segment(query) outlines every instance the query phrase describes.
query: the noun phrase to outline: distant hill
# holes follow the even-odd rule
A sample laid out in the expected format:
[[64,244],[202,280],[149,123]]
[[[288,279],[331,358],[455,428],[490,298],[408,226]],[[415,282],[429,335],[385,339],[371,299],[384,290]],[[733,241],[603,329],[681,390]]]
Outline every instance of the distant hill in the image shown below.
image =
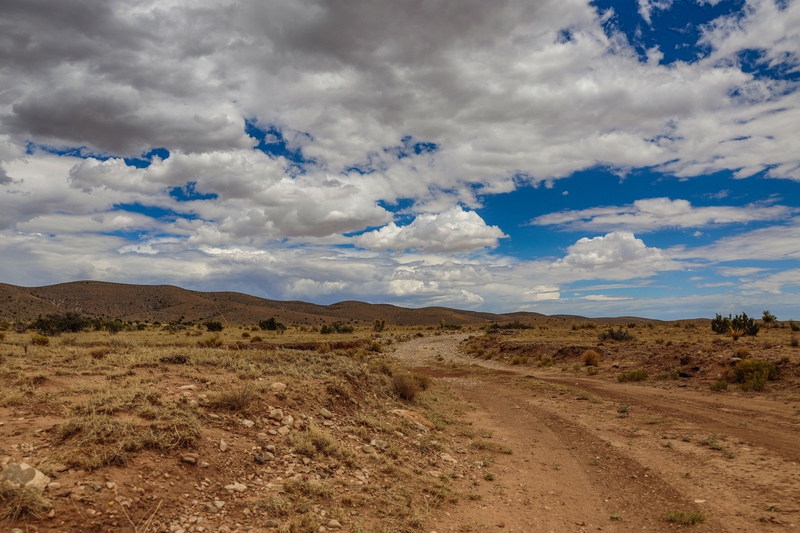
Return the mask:
[[[344,301],[329,305],[320,305],[299,301],[285,301],[271,300],[235,292],[198,292],[167,285],[150,286],[92,281],[78,281],[41,287],[23,287],[0,283],[0,320],[13,321],[22,320],[29,321],[39,316],[74,311],[90,317],[118,318],[127,321],[169,322],[175,320],[200,322],[210,320],[227,322],[232,325],[251,324],[273,317],[286,324],[321,324],[336,321],[370,323],[376,319],[381,319],[392,325],[411,326],[435,326],[442,322],[459,325],[518,322],[525,324],[534,324],[552,320],[588,320],[584,317],[572,315],[547,316],[539,313],[521,312],[498,314],[469,311],[442,307],[430,307],[414,309],[385,304],[373,304],[357,301]],[[591,319],[601,323],[620,319],[602,319]],[[624,317],[623,320],[643,320],[635,317]]]

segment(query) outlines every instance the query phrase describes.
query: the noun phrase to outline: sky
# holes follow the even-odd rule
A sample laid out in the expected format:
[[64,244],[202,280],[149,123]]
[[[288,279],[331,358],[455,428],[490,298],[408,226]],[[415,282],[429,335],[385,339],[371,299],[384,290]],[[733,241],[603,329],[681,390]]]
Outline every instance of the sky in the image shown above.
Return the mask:
[[435,305],[495,312],[521,311],[675,319],[770,311],[783,321],[800,315],[800,0],[400,0],[389,2],[354,0],[4,0],[0,28],[0,282],[36,286],[87,279],[128,283],[169,284],[197,290],[232,290],[274,299],[296,299],[325,304],[350,299],[415,307]]

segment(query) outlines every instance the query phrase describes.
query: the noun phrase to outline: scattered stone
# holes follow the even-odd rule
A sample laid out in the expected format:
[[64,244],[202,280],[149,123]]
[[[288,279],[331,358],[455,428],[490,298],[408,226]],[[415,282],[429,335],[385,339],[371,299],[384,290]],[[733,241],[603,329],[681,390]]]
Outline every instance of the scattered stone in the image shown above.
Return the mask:
[[441,475],[441,473],[439,471],[431,470],[427,472],[428,475],[435,478],[439,478]]
[[199,458],[197,454],[189,453],[181,455],[181,461],[189,464],[193,465],[197,464]]
[[68,470],[67,466],[63,464],[56,464],[52,466],[52,470],[58,473],[64,472]]
[[268,430],[269,435],[275,436],[279,433],[273,429],[269,429],[271,430]]
[[191,384],[189,385],[184,385],[179,387],[180,390],[196,390],[196,385]]
[[305,503],[296,509],[296,513],[300,514],[304,514],[309,512],[311,509],[310,505],[311,504]]
[[219,443],[219,449],[222,453],[223,452],[227,451],[228,447],[228,445],[225,441],[221,439]]
[[51,481],[51,479],[36,469],[25,463],[10,463],[3,469],[1,480],[8,482],[21,488],[31,488],[39,491],[43,491]]
[[215,499],[214,504],[217,509],[220,509],[224,507],[225,506],[225,502],[220,500],[216,500]]
[[338,520],[333,519],[328,522],[327,527],[333,529],[339,529],[342,527]]
[[283,419],[284,417],[283,411],[280,409],[272,409],[269,414],[269,418],[275,420],[279,421]]
[[280,524],[277,520],[275,520],[269,519],[271,520],[267,520],[264,524],[264,527],[269,528],[277,528],[281,525]]
[[273,454],[276,453],[276,447],[273,445],[267,445],[265,449]]
[[287,415],[281,420],[281,424],[286,426],[290,426],[294,423],[294,419],[291,415]]
[[324,408],[323,408],[319,410],[319,415],[324,418],[327,419],[331,419],[333,418],[333,414],[328,410]]
[[241,483],[237,482],[234,483],[229,485],[227,485],[224,487],[226,490],[239,492],[243,492],[247,490],[247,486]]
[[447,453],[442,453],[440,457],[445,461],[453,464],[457,464],[458,461]]
[[505,526],[505,524],[502,520],[495,525],[499,528],[504,528]]
[[253,421],[246,419],[242,421],[242,425],[243,425],[248,428],[252,428],[255,424]]
[[47,485],[46,489],[51,492],[57,490],[61,488],[61,484],[58,482],[51,482]]
[[276,383],[271,384],[270,389],[273,393],[281,393],[285,391],[287,387],[287,385],[283,383],[279,382],[274,382]]
[[204,461],[199,464],[200,468],[208,468],[210,466],[208,462],[207,462]]
[[374,451],[373,447],[369,445],[364,445],[362,449],[364,453],[370,454],[371,453]]
[[386,450],[388,446],[388,442],[381,440],[377,439],[373,439],[370,443],[370,445],[379,449],[382,451]]
[[284,436],[290,433],[290,428],[286,426],[281,426],[277,431],[278,434]]

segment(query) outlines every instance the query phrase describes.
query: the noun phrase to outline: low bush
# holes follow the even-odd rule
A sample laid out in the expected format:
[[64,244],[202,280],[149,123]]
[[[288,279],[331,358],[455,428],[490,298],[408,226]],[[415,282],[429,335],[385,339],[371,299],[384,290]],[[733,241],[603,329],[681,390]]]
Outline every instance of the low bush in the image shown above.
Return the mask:
[[223,330],[223,326],[220,322],[212,321],[208,321],[203,324],[209,332],[219,332]]
[[30,341],[31,345],[42,346],[48,346],[50,341],[48,337],[41,335],[32,335]]
[[12,522],[21,519],[27,518],[40,519],[51,508],[51,504],[42,494],[35,490],[31,489],[17,487],[9,483],[2,482],[0,485],[0,501],[5,507],[0,514],[0,518]]
[[728,382],[725,380],[719,380],[709,386],[710,390],[716,392],[723,391],[727,390],[728,386]]
[[738,358],[744,359],[748,358],[750,356],[750,352],[748,348],[747,348],[743,346],[742,347],[738,347],[734,352],[735,357],[740,357]]
[[609,340],[610,339],[616,341],[628,341],[635,340],[635,337],[626,330],[624,330],[621,325],[616,331],[612,326],[607,331],[600,334],[598,336],[601,341]]
[[790,343],[792,347],[796,347],[800,346],[800,340],[796,335],[792,335],[790,341]]
[[595,366],[593,367],[599,366],[600,360],[601,362],[601,357],[599,353],[595,351],[590,349],[583,352],[582,356],[582,360],[586,366]]
[[693,525],[704,522],[706,519],[704,513],[697,511],[674,511],[667,513],[666,518],[669,522],[681,525]]
[[617,377],[618,382],[636,382],[644,380],[648,377],[648,372],[645,370],[635,370],[633,371],[619,374]]
[[760,359],[748,359],[737,362],[732,371],[732,381],[740,383],[743,390],[763,391],[766,387],[767,380],[774,380],[778,378],[778,371],[773,363]]
[[527,356],[517,355],[513,357],[511,361],[511,365],[514,365],[527,364],[528,360]]

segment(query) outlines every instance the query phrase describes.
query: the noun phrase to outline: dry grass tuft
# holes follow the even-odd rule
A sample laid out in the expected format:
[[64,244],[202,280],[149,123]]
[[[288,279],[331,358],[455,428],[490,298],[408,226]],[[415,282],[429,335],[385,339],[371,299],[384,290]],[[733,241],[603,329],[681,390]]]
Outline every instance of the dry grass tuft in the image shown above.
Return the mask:
[[395,395],[409,402],[413,401],[420,389],[418,382],[409,374],[399,374],[392,377],[392,389]]
[[256,386],[249,382],[244,382],[225,390],[213,392],[209,395],[209,406],[213,408],[226,410],[234,412],[243,413],[249,412],[258,398],[258,392]]
[[591,366],[595,367],[599,366],[601,359],[600,354],[594,350],[589,349],[583,352],[582,356],[582,360],[586,366]]
[[4,481],[0,486],[0,501],[4,504],[5,508],[0,515],[4,519],[12,522],[24,518],[29,518],[40,519],[51,507],[50,501],[37,491],[30,489],[20,488]]

